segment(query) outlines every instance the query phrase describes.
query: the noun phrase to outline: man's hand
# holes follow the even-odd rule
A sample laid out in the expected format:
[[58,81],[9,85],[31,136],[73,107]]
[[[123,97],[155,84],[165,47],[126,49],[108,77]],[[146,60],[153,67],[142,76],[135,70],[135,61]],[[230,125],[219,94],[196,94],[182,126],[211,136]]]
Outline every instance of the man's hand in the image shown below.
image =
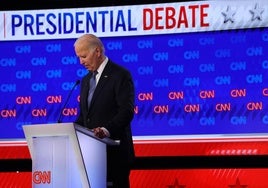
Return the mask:
[[104,138],[108,136],[106,135],[104,130],[100,127],[98,127],[93,129],[94,135],[98,137],[99,138],[103,139]]

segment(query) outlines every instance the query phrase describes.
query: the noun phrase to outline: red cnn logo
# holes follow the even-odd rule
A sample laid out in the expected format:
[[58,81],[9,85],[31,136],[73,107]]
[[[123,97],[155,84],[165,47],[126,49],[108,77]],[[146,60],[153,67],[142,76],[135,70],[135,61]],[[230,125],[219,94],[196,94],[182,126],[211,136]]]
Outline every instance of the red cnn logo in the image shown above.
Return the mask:
[[34,172],[33,173],[33,182],[36,184],[50,184],[51,182],[51,171],[36,171]]

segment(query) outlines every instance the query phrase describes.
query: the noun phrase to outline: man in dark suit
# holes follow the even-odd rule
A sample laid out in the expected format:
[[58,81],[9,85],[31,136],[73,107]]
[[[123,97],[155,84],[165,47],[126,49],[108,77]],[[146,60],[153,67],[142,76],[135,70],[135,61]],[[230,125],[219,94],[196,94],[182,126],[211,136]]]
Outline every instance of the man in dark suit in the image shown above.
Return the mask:
[[[80,113],[76,121],[76,123],[93,130],[95,135],[101,138],[108,137],[115,140],[120,140],[120,146],[107,146],[107,179],[113,183],[113,187],[120,188],[129,188],[129,177],[131,165],[134,159],[134,152],[131,129],[131,125],[130,125],[134,115],[134,84],[130,72],[124,68],[112,62],[105,54],[105,50],[103,44],[99,38],[91,34],[85,34],[76,40],[75,45],[74,43],[75,52],[83,66],[89,70],[89,72],[82,80],[80,95]],[[92,98],[89,100],[89,92],[95,84]],[[91,78],[95,81],[92,84]]]

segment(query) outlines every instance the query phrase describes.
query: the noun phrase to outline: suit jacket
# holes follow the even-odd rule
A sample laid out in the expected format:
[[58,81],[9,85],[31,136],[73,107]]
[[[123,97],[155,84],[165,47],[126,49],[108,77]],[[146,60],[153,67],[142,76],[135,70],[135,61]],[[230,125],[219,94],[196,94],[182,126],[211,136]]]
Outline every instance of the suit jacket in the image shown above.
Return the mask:
[[[113,148],[109,150],[108,148],[108,158],[117,158],[121,162],[127,165],[133,161],[134,157],[134,152],[131,129],[131,124],[134,114],[134,86],[132,78],[129,71],[109,60],[103,71],[99,80],[92,98],[91,104],[89,110],[88,107],[87,100],[89,88],[89,81],[92,73],[89,73],[82,79],[80,95],[80,113],[76,121],[76,123],[91,129],[97,127],[105,127],[109,131],[111,139],[120,140],[120,146],[112,146]],[[115,152],[109,152],[111,150]]]

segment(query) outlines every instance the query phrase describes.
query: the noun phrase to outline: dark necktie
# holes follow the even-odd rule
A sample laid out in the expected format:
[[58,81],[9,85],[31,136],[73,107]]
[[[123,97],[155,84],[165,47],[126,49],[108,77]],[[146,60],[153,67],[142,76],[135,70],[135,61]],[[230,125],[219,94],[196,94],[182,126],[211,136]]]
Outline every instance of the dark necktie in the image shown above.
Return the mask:
[[96,75],[99,73],[96,71],[95,70],[92,74],[91,78],[90,79],[90,83],[89,87],[90,85],[88,96],[88,109],[90,106],[91,102],[94,91],[96,87]]

